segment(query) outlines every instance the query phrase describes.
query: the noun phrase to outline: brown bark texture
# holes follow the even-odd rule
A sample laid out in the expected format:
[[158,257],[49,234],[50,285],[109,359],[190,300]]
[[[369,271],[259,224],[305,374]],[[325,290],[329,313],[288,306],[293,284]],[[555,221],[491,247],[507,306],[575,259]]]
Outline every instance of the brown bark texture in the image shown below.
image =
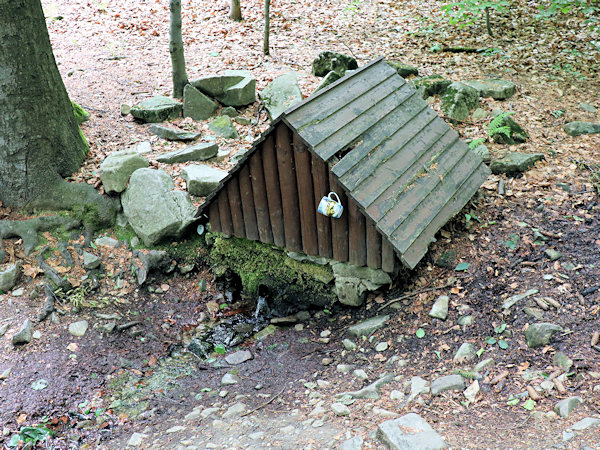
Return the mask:
[[87,152],[87,146],[81,136],[73,112],[72,106],[57,67],[51,47],[40,0],[0,0],[0,201],[7,206],[24,206],[60,180],[60,176],[68,176],[78,169]]

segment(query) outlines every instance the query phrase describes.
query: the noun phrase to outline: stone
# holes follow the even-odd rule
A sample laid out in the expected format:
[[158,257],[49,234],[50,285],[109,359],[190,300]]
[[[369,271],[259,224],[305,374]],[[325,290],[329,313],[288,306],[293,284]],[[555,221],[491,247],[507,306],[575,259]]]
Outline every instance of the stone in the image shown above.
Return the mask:
[[228,116],[232,118],[232,119],[236,117],[238,115],[238,111],[234,108],[230,106],[223,108],[220,114],[222,116]]
[[356,436],[352,438],[345,441],[340,445],[339,450],[362,450],[363,448],[363,438],[360,436]]
[[92,270],[96,269],[101,266],[101,262],[100,258],[93,254],[88,252],[84,252],[83,257],[83,262],[84,268],[88,270]]
[[587,134],[596,134],[600,133],[600,123],[593,123],[581,121],[575,121],[566,124],[563,128],[565,132],[569,135],[574,137]]
[[200,415],[202,419],[213,418],[215,418],[217,413],[218,413],[219,409],[215,407],[213,407],[209,408],[203,409]]
[[480,388],[478,380],[476,380],[467,387],[463,393],[465,397],[469,402],[473,403],[475,400],[477,396],[480,391]]
[[226,419],[234,417],[238,417],[242,415],[247,409],[247,406],[243,403],[236,403],[228,408],[223,414],[222,418]]
[[379,269],[374,269],[367,267],[359,267],[345,263],[337,262],[332,264],[332,268],[335,281],[335,291],[340,303],[351,306],[359,306],[363,303],[368,291],[374,291],[387,284],[391,283],[391,278],[387,273]]
[[[237,123],[241,125],[251,125],[253,120],[243,116],[238,116],[232,119]],[[248,138],[247,136],[246,139]]]
[[334,403],[330,406],[332,410],[336,416],[346,416],[350,415],[350,409],[345,405],[341,403]]
[[353,371],[353,376],[358,379],[362,381],[366,381],[369,378],[366,372],[362,369],[357,369]]
[[460,390],[464,389],[465,385],[462,375],[454,374],[440,377],[435,380],[431,383],[431,394],[434,396],[446,391],[455,390]]
[[212,120],[209,124],[209,129],[219,136],[230,139],[236,139],[238,136],[237,130],[236,130],[230,117],[228,116],[220,116]]
[[426,393],[430,392],[430,382],[418,376],[412,376],[410,384],[410,394],[407,400],[407,403],[410,403],[420,395]]
[[184,89],[183,116],[191,118],[198,121],[206,120],[214,115],[218,108],[218,105],[212,100],[200,91],[190,84],[187,84]]
[[237,375],[229,373],[227,373],[222,377],[221,382],[222,387],[223,386],[232,385],[238,384],[241,380],[240,379]]
[[291,72],[278,77],[269,84],[265,89],[261,91],[260,96],[263,102],[271,120],[277,119],[281,114],[294,105],[302,101],[303,97],[299,86],[296,73]]
[[163,239],[169,237],[180,237],[185,230],[195,219],[196,209],[192,203],[188,193],[180,191],[176,191],[174,183],[170,176],[165,171],[142,168],[135,171],[131,176],[129,185],[121,198],[124,213],[135,232],[144,242],[146,246],[151,246]]
[[314,90],[313,93],[317,92],[322,89],[334,83],[341,78],[343,77],[335,71],[331,71],[323,78]]
[[193,161],[205,161],[218,155],[218,145],[215,143],[200,143],[185,148],[157,156],[156,161],[169,164]]
[[571,430],[576,431],[583,431],[590,428],[594,428],[600,426],[600,418],[587,417],[583,419],[582,419],[571,426]]
[[552,360],[554,365],[560,367],[566,372],[568,372],[572,366],[573,365],[573,361],[564,353],[559,351],[555,353]]
[[189,141],[198,139],[201,135],[201,133],[193,132],[189,132],[165,126],[153,124],[149,127],[149,132],[157,136],[170,141]]
[[336,397],[341,398],[348,397],[356,399],[380,399],[380,387],[394,380],[394,375],[390,373],[385,373],[376,381],[360,390],[351,392],[346,392],[336,395]]
[[[500,122],[499,127],[507,127],[510,129],[508,136],[504,133],[494,133],[492,137],[494,141],[501,144],[511,145],[528,142],[529,135],[510,115],[504,115]],[[495,117],[504,112],[500,110],[496,110],[491,113]]]
[[476,108],[479,102],[479,94],[477,90],[461,82],[454,82],[449,85],[441,97],[442,107],[446,116],[451,119],[459,121],[465,120],[470,114],[472,110]]
[[385,326],[386,322],[390,319],[390,315],[384,315],[380,316],[377,316],[364,321],[349,327],[347,331],[349,335],[357,337],[366,336],[370,335],[379,329]]
[[504,310],[508,310],[509,309],[517,303],[522,300],[532,295],[534,295],[538,293],[538,289],[530,289],[524,293],[520,294],[517,294],[509,297],[505,300],[504,301],[502,306]]
[[130,114],[131,110],[131,105],[127,104],[121,104],[120,107],[120,113],[122,116],[126,116]]
[[385,351],[389,348],[389,344],[386,342],[381,342],[377,344],[376,343],[375,349],[377,352],[381,352]]
[[225,358],[226,362],[231,365],[237,365],[253,359],[253,356],[251,352],[247,350],[241,350],[228,355]]
[[102,236],[97,238],[96,238],[94,242],[96,246],[104,246],[114,248],[118,247],[120,245],[119,241],[111,237],[107,236]]
[[338,364],[336,367],[336,371],[340,373],[346,374],[350,372],[354,367],[354,365],[348,364]]
[[186,430],[186,427],[180,425],[176,425],[166,430],[166,433],[171,434]]
[[13,369],[9,368],[4,370],[0,373],[0,380],[3,380],[8,379],[9,375],[10,376],[12,370]]
[[495,360],[492,358],[488,358],[481,361],[474,366],[473,371],[473,372],[478,373],[482,371],[485,368],[494,364]]
[[128,441],[127,446],[132,447],[140,447],[143,442],[144,439],[148,436],[145,434],[134,432]]
[[471,115],[473,120],[480,120],[489,117],[489,112],[481,108],[476,108]]
[[556,403],[554,410],[561,418],[567,418],[570,414],[577,406],[583,402],[582,398],[578,396],[573,396],[562,400]]
[[561,258],[562,256],[563,255],[559,252],[553,249],[548,249],[543,252],[547,255],[550,260],[551,261],[555,261]]
[[313,62],[311,73],[316,76],[323,77],[332,71],[336,72],[341,76],[343,76],[347,70],[353,70],[359,68],[356,59],[348,55],[336,52],[326,51],[322,51]]
[[17,282],[21,272],[21,265],[18,261],[9,265],[5,269],[0,271],[0,291],[4,293],[7,292],[14,287]]
[[255,334],[254,337],[255,340],[259,341],[265,338],[270,335],[274,334],[277,331],[278,327],[274,325],[271,324],[264,328],[260,331]]
[[85,122],[89,120],[91,116],[91,114],[83,109],[81,106],[76,103],[72,101],[71,102],[75,118],[78,125],[80,125]]
[[410,76],[418,76],[418,68],[415,67],[408,64],[403,63],[399,61],[387,60],[387,64],[395,70],[400,77],[406,78]]
[[579,104],[579,108],[587,112],[594,113],[597,111],[597,108],[596,108],[592,105],[586,102]]
[[481,144],[471,150],[481,158],[483,162],[490,162],[491,158],[490,152],[487,146],[483,144]]
[[453,361],[460,363],[460,362],[469,361],[475,357],[477,349],[472,343],[464,342],[459,348],[454,356]]
[[422,93],[422,98],[426,99],[429,97],[436,95],[442,95],[446,90],[452,83],[451,81],[444,78],[438,75],[431,75],[426,77],[418,78],[412,82],[415,88]]
[[207,95],[216,99],[225,106],[244,106],[256,102],[256,81],[250,72],[245,70],[226,70],[225,75],[204,77],[189,81],[190,84]]
[[75,322],[70,324],[68,328],[68,330],[71,335],[79,337],[84,336],[88,328],[88,323],[85,319],[81,321]]
[[101,164],[99,174],[101,180],[104,187],[104,191],[108,194],[120,193],[125,190],[131,174],[136,170],[142,168],[147,168],[149,164],[148,160],[135,151],[128,150],[114,152],[106,158]]
[[355,344],[352,340],[345,338],[342,342],[342,344],[346,350],[350,351],[354,351],[357,350],[358,347],[356,343]]
[[11,296],[14,297],[20,297],[24,295],[25,291],[23,288],[19,288],[17,289],[16,289],[11,292]]
[[143,141],[138,143],[130,150],[140,154],[145,154],[150,153],[153,151],[151,143],[147,141]]
[[149,99],[145,100],[131,108],[131,113],[133,117],[144,122],[151,123],[157,123],[176,118],[180,116],[183,108],[181,103],[171,98],[159,95]]
[[454,268],[455,266],[456,252],[453,250],[449,250],[441,253],[439,257],[436,259],[435,263],[438,267],[447,268]]
[[429,316],[443,320],[446,320],[448,316],[449,296],[442,295],[437,298],[430,311]]
[[212,193],[218,186],[221,180],[227,176],[229,172],[206,165],[194,164],[195,165],[190,165],[182,169],[181,176],[186,182],[188,191],[190,195],[199,196],[206,196]]
[[20,329],[12,338],[12,343],[14,346],[27,344],[31,342],[34,329],[33,324],[28,318],[23,323]]
[[4,336],[10,327],[11,326],[11,322],[8,322],[1,326],[0,327],[0,338]]
[[372,410],[373,415],[379,416],[385,418],[395,418],[400,417],[400,414],[392,411],[377,407],[374,407]]
[[544,159],[544,155],[540,153],[529,153],[509,152],[507,155],[490,163],[490,168],[493,174],[506,174],[510,176],[515,176],[531,168],[537,162]]
[[476,80],[466,81],[463,83],[476,89],[481,98],[490,97],[496,100],[505,100],[513,96],[516,90],[516,85],[512,82],[508,80],[496,79],[491,79],[487,80]]
[[426,449],[430,450],[446,448],[446,444],[442,436],[437,433],[423,418],[414,413],[409,413],[399,418],[386,421],[379,425],[375,436],[390,449],[395,450],[407,450]]
[[525,332],[525,335],[529,348],[535,348],[550,344],[549,343],[553,334],[563,331],[563,328],[561,326],[550,323],[536,323],[530,325]]
[[471,315],[467,315],[459,317],[457,321],[458,325],[463,326],[469,326],[473,324],[474,322],[474,317]]

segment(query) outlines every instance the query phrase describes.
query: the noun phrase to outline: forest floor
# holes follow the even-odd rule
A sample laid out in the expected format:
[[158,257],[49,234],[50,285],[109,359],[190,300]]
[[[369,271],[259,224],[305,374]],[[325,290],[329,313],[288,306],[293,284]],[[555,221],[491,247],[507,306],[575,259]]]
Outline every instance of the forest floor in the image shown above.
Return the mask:
[[[600,224],[598,193],[590,178],[600,166],[600,135],[569,137],[561,127],[572,120],[600,121],[600,113],[582,110],[582,102],[600,109],[600,36],[587,28],[583,16],[575,14],[536,21],[536,5],[529,1],[493,17],[494,37],[487,36],[483,22],[461,29],[447,24],[434,0],[406,1],[272,0],[271,57],[262,56],[262,0],[242,0],[243,23],[228,20],[228,0],[186,0],[182,1],[185,50],[189,78],[219,73],[225,69],[251,69],[260,90],[281,73],[296,71],[305,97],[320,81],[309,73],[312,61],[322,49],[354,54],[361,66],[379,55],[417,66],[421,75],[439,74],[451,80],[481,79],[491,75],[513,80],[519,92],[505,103],[483,98],[481,108],[510,110],[532,137],[527,143],[509,147],[486,141],[494,160],[509,151],[542,152],[546,158],[518,179],[492,175],[462,214],[446,226],[422,263],[383,293],[370,296],[363,307],[316,311],[300,326],[285,327],[260,341],[250,340],[244,345],[255,357],[234,370],[242,382],[223,388],[219,381],[232,368],[222,364],[206,364],[176,350],[202,313],[224,300],[207,269],[155,278],[139,289],[129,269],[133,255],[127,246],[95,248],[107,275],[97,290],[77,304],[60,304],[61,316],[35,325],[40,335],[25,347],[14,348],[9,340],[26,317],[35,318],[44,300],[31,294],[42,282],[34,254],[25,258],[20,241],[5,239],[4,245],[11,258],[24,259],[25,276],[17,287],[24,291],[1,296],[0,326],[11,323],[0,348],[0,379],[0,446],[6,446],[21,427],[43,425],[57,432],[51,443],[55,448],[123,448],[135,431],[145,435],[140,447],[169,448],[332,448],[351,436],[362,435],[366,448],[381,448],[371,434],[390,413],[417,412],[456,448],[600,448],[599,428],[570,435],[569,426],[585,417],[600,417],[600,353],[590,347],[590,336],[600,330]],[[175,149],[179,144],[164,144],[148,133],[147,128],[120,114],[120,104],[133,104],[157,94],[170,95],[170,62],[168,48],[168,6],[165,1],[43,1],[55,56],[71,98],[93,114],[82,128],[91,146],[90,156],[73,179],[99,186],[98,167],[107,154],[149,140],[157,153]],[[479,395],[469,403],[460,391],[432,397],[427,394],[405,405],[391,391],[410,392],[411,378],[418,375],[429,381],[471,365],[452,361],[457,348],[466,341],[483,350],[478,359],[493,358],[496,363],[485,370]],[[393,373],[396,380],[382,387],[380,399],[356,400],[348,417],[337,417],[328,410],[335,393],[358,390],[387,372]],[[239,140],[218,140],[220,147],[232,153],[248,147],[269,122],[257,103],[239,111],[248,118],[259,118],[258,125],[238,126]],[[357,342],[362,351],[346,352],[342,343],[349,325],[379,314],[390,314],[390,320],[368,340]],[[562,374],[555,357],[561,351],[573,361],[563,382],[525,408],[525,398],[512,401],[528,387]],[[537,349],[528,348],[523,331],[534,321],[556,323],[564,328],[550,344]],[[565,420],[549,414],[558,400],[577,395],[585,401]],[[453,124],[464,139],[486,138],[485,120]],[[450,295],[450,315],[444,322],[427,315],[439,294]],[[244,402],[251,414],[231,420],[222,419],[223,412],[235,402]],[[84,337],[74,338],[67,330],[67,324],[85,319],[91,324]],[[367,373],[366,381],[337,371],[337,364],[351,364]],[[532,289],[539,292],[504,311],[502,301]],[[180,118],[174,124],[210,134],[207,125]],[[434,264],[441,254],[454,251],[455,264],[447,269]],[[170,172],[181,189],[186,187],[177,167],[151,163]],[[65,273],[73,283],[85,273],[79,262]],[[454,53],[443,49],[462,46],[488,49],[478,53]],[[186,418],[187,413],[217,407],[202,420]],[[122,332],[104,333],[101,328],[112,321],[124,326]],[[551,297],[560,307],[535,304],[536,297]],[[17,212],[1,208],[2,219],[22,218]],[[457,325],[459,316],[473,315],[472,326]],[[543,251],[555,249],[563,256],[552,262]],[[83,244],[84,236],[69,236],[69,245]],[[60,270],[59,253],[46,260]],[[453,270],[460,261],[471,264],[465,272]],[[209,281],[206,293],[197,288],[201,278]],[[37,391],[31,385],[42,378],[47,386]],[[48,245],[55,246],[57,237],[45,234]],[[388,343],[386,351],[373,350],[381,342]],[[387,307],[389,300],[412,294]],[[229,169],[227,159],[215,165]],[[255,442],[243,441],[254,432]]]

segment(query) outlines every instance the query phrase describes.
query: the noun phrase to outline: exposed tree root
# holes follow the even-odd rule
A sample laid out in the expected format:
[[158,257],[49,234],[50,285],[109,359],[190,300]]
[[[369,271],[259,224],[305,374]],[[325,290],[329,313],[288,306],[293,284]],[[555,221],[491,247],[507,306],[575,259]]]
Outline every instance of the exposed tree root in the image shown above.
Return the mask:
[[29,255],[38,244],[38,232],[43,232],[53,230],[60,227],[64,227],[67,230],[78,228],[81,224],[81,220],[71,217],[52,215],[21,221],[7,221],[9,220],[0,221],[0,238],[19,237],[23,238],[23,244],[26,255]]

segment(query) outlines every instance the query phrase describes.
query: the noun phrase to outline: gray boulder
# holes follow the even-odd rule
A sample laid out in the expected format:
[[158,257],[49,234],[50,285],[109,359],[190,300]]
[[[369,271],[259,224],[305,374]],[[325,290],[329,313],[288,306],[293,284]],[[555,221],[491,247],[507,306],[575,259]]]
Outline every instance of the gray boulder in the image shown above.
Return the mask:
[[187,84],[184,89],[183,117],[188,117],[199,121],[207,119],[213,116],[218,108],[217,104],[212,100],[190,84]]
[[577,406],[583,402],[582,398],[578,396],[573,396],[562,400],[556,403],[554,410],[561,418],[567,418],[570,414]]
[[218,145],[215,143],[202,143],[171,152],[161,155],[156,158],[158,162],[170,164],[177,163],[181,163],[191,161],[204,161],[214,157],[218,154]]
[[222,179],[228,175],[228,172],[223,170],[206,165],[195,164],[185,167],[181,172],[182,178],[186,181],[189,194],[196,196],[206,196],[212,193],[217,187]]
[[446,391],[453,390],[461,390],[465,388],[464,380],[461,375],[454,374],[440,377],[435,380],[431,383],[431,394],[434,396]]
[[504,100],[510,98],[515,94],[516,88],[515,84],[511,81],[499,79],[492,79],[488,80],[476,80],[466,81],[463,83],[476,89],[479,93],[480,97],[484,98],[486,97],[490,97],[496,100]]
[[377,316],[354,325],[349,327],[347,330],[348,334],[357,337],[368,336],[379,329],[385,326],[386,322],[390,319],[390,315],[384,315],[382,316]]
[[88,270],[92,270],[96,269],[101,266],[101,261],[99,257],[93,254],[88,252],[84,252],[83,255],[83,264],[84,268]]
[[339,450],[362,450],[363,448],[363,438],[360,436],[356,436],[352,438],[347,440],[346,440],[340,445]]
[[188,193],[174,190],[175,186],[169,175],[163,171],[143,168],[136,171],[131,176],[129,186],[123,194],[121,200],[124,213],[137,235],[144,241],[145,245],[150,246],[167,237],[179,237],[183,232],[194,220],[196,209],[190,199]]
[[100,171],[99,175],[105,190],[106,194],[114,194],[124,191],[131,175],[135,170],[148,167],[150,163],[140,154],[133,150],[125,150],[115,152],[110,155],[104,160],[100,166]]
[[347,70],[353,70],[359,68],[356,59],[347,55],[335,52],[327,51],[322,51],[312,63],[312,74],[319,77],[325,76],[332,71],[336,72],[341,76],[343,76]]
[[84,336],[89,326],[88,322],[86,320],[82,320],[82,321],[75,322],[70,324],[68,328],[69,333],[74,336],[79,337]]
[[230,139],[234,139],[238,137],[237,131],[230,117],[228,116],[220,116],[213,120],[209,124],[209,129],[219,136]]
[[299,87],[296,74],[291,72],[278,77],[273,81],[259,94],[271,119],[274,120],[279,117],[282,113],[292,106],[302,101],[302,94]]
[[461,121],[466,119],[477,106],[479,102],[479,92],[472,87],[460,82],[454,82],[449,85],[444,93],[441,97],[442,107],[447,117],[451,119]]
[[571,136],[577,136],[587,134],[595,134],[600,133],[600,124],[580,121],[576,121],[565,124],[563,128],[565,132]]
[[505,157],[495,160],[490,164],[490,168],[493,174],[505,174],[512,176],[519,174],[531,168],[537,162],[544,159],[544,155],[540,153],[529,154],[516,152],[510,152]]
[[471,150],[481,158],[483,162],[488,162],[492,159],[491,158],[490,152],[487,146],[483,144],[482,144]]
[[447,320],[446,319],[448,315],[449,301],[449,297],[444,295],[440,295],[436,300],[429,313],[429,316],[443,320]]
[[525,332],[525,336],[527,340],[528,346],[531,348],[535,348],[543,346],[549,344],[553,334],[563,331],[563,328],[558,325],[550,323],[536,323],[530,325]]
[[385,444],[389,449],[398,450],[421,450],[425,449],[429,450],[446,448],[447,446],[442,436],[435,431],[425,420],[415,413],[409,413],[397,419],[388,420],[378,426],[376,434],[377,438]]
[[391,279],[388,273],[381,270],[367,267],[359,267],[344,263],[336,263],[332,265],[335,282],[335,290],[339,300],[343,304],[351,306],[359,306],[364,302],[367,292],[377,290],[382,286],[391,283]]
[[201,133],[189,132],[184,131],[165,126],[157,125],[151,125],[149,129],[150,133],[170,141],[189,141],[197,139],[201,136]]
[[0,291],[5,293],[12,289],[16,283],[20,274],[21,270],[21,265],[18,261],[11,264],[5,269],[0,272]]
[[458,363],[471,360],[475,358],[477,349],[472,343],[464,342],[459,348],[454,356],[453,361]]
[[249,71],[241,70],[227,70],[223,76],[216,76],[204,77],[190,81],[193,86],[207,95],[216,99],[225,106],[244,106],[256,102],[256,81]]
[[[494,133],[492,137],[496,143],[511,145],[528,142],[529,135],[511,116],[505,115],[500,122],[499,127],[508,127],[509,129],[508,135],[504,133]],[[504,112],[500,110],[496,110],[491,113],[495,117]]]
[[238,111],[233,107],[229,106],[222,109],[220,115],[223,116],[228,116],[232,118],[232,119],[238,116]]
[[182,104],[175,100],[164,96],[155,96],[155,97],[145,100],[131,108],[131,113],[134,118],[149,123],[156,123],[179,117],[182,111]]
[[399,61],[393,61],[387,60],[387,64],[395,70],[400,77],[406,78],[410,76],[418,76],[418,68],[415,67],[408,64],[403,63]]
[[27,318],[22,325],[20,329],[12,338],[12,343],[14,346],[27,344],[32,341],[34,327],[32,322]]
[[452,82],[449,80],[445,79],[439,75],[432,75],[424,77],[412,81],[412,83],[417,90],[421,92],[423,98],[426,99],[429,97],[436,95],[442,95],[451,84]]
[[318,91],[332,84],[341,78],[342,78],[337,72],[331,71],[324,77],[318,85],[313,92],[313,93]]

